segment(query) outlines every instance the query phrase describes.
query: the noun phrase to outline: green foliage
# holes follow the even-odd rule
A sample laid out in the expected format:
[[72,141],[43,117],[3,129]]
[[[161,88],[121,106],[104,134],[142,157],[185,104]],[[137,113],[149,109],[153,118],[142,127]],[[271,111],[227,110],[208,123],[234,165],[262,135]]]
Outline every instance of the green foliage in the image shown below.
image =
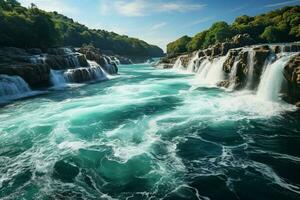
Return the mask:
[[117,54],[123,55],[146,56],[162,56],[163,52],[159,47],[147,44],[147,43],[141,40],[123,35],[119,35],[113,32],[109,32],[102,30],[98,30],[90,29],[83,25],[73,21],[73,20],[56,12],[46,12],[39,9],[32,3],[31,8],[24,8],[15,0],[0,0],[0,46],[11,46],[23,48],[29,48],[36,47],[43,48],[59,46],[73,46],[78,47],[84,44],[92,44],[102,50],[112,51]]
[[167,52],[178,53],[183,53],[187,51],[187,45],[191,40],[191,38],[187,36],[184,36],[182,37],[177,40],[173,42],[168,44],[167,47]]
[[256,43],[274,43],[285,42],[300,41],[300,6],[293,6],[291,7],[287,7],[264,14],[258,16],[252,17],[245,15],[239,17],[234,21],[232,25],[229,25],[225,22],[218,22],[212,25],[209,29],[199,33],[192,37],[190,41],[183,48],[182,44],[184,43],[180,42],[181,38],[169,44],[167,50],[167,54],[179,53],[177,49],[181,49],[180,53],[183,53],[187,51],[191,52],[199,49],[203,49],[215,44],[229,40],[236,34],[243,34],[247,33],[253,38]]

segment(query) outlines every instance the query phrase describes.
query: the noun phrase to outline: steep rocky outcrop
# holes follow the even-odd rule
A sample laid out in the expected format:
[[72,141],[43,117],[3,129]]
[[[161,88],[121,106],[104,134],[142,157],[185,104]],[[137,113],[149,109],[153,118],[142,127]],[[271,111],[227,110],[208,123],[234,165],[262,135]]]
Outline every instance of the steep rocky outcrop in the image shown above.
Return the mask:
[[292,58],[285,67],[284,70],[284,75],[286,79],[288,84],[287,91],[285,98],[288,102],[297,104],[300,108],[300,53],[299,53]]
[[50,66],[46,64],[37,64],[23,63],[20,63],[16,64],[1,64],[0,67],[0,74],[4,74],[12,76],[16,75],[22,77],[32,88],[47,87],[51,85],[50,80]]

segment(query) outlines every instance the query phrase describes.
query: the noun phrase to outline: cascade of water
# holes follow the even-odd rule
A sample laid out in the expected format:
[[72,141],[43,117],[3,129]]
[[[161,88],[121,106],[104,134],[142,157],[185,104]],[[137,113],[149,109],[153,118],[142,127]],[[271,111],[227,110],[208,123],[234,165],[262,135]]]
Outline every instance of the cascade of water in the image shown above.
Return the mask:
[[50,73],[51,81],[53,86],[58,87],[65,86],[67,83],[67,81],[64,75],[64,71],[60,70],[51,70]]
[[187,71],[192,72],[194,72],[197,59],[198,59],[198,52],[195,53],[195,54],[189,62],[187,67]]
[[220,81],[224,79],[223,66],[224,63],[227,57],[228,56],[222,56],[224,57],[216,58],[212,61],[211,61],[208,59],[203,60],[200,65],[197,71],[197,79],[202,83],[212,85],[216,84]]
[[206,59],[202,61],[196,73],[198,74],[198,76],[197,74],[198,78],[202,80],[205,79],[207,72],[211,63],[210,62],[208,59]]
[[68,66],[73,67],[71,68],[76,68],[80,66],[80,64],[78,58],[76,54],[70,54],[66,57],[65,58],[65,59],[68,64]]
[[107,56],[103,56],[105,62],[105,66],[109,66],[110,65],[109,58],[108,60]]
[[94,61],[88,60],[89,66],[90,64],[90,69],[95,73],[97,81],[98,80],[107,80],[109,76],[105,71],[98,63]]
[[216,58],[215,58],[211,64],[213,65],[210,68],[206,77],[206,82],[210,84],[216,84],[220,81],[224,80],[224,76],[223,65],[226,60],[227,56],[222,56],[224,57]]
[[24,93],[31,92],[31,90],[29,86],[21,77],[17,76],[0,75],[0,98],[13,99],[23,95]]
[[254,53],[255,53],[251,48],[248,52],[247,58],[248,72],[247,80],[246,89],[252,89],[253,85],[254,77]]
[[229,76],[230,83],[229,90],[233,90],[234,89],[236,84],[236,79],[235,81],[237,74],[237,67],[239,62],[238,57],[236,57],[232,68],[230,73]]
[[284,67],[287,63],[289,60],[294,54],[282,54],[282,57],[273,63],[269,64],[263,74],[258,88],[257,95],[260,99],[271,101],[277,101],[279,98],[279,93],[282,87],[282,86],[284,79],[283,71]]
[[113,57],[113,63],[114,61],[116,65],[120,65],[120,61],[117,57]]
[[182,67],[182,61],[181,60],[182,56],[179,56],[173,66],[174,69],[182,69],[183,65]]
[[98,81],[103,80],[107,80],[108,78],[107,74],[106,73],[102,68],[102,67],[95,62],[93,61],[88,60],[89,66],[91,67],[81,68],[71,69],[67,70],[64,74],[64,78],[69,82],[78,83],[89,81],[98,80]]

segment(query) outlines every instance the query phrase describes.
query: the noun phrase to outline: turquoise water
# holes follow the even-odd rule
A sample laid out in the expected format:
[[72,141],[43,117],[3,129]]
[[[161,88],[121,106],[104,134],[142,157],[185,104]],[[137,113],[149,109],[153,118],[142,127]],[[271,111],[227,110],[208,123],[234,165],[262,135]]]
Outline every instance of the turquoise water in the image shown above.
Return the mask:
[[132,199],[259,199],[300,199],[300,113],[295,111],[295,107],[281,103],[274,103],[261,100],[252,93],[245,91],[232,93],[216,88],[203,85],[194,75],[165,70],[157,70],[148,65],[120,66],[120,75],[109,81],[87,85],[75,86],[51,92],[34,98],[14,102],[0,109],[0,199]]

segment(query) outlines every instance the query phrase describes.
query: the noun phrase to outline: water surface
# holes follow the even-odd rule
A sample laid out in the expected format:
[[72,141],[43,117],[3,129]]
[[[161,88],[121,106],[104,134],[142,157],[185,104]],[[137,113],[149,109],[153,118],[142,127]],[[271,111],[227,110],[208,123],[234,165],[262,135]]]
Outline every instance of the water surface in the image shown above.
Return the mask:
[[258,199],[300,199],[300,113],[295,111],[295,107],[282,103],[274,103],[262,100],[249,91],[229,92],[203,84],[193,75],[167,70],[157,70],[148,65],[120,66],[120,75],[112,80],[78,87],[65,88],[37,97],[15,102],[0,109],[0,199],[131,199]]

